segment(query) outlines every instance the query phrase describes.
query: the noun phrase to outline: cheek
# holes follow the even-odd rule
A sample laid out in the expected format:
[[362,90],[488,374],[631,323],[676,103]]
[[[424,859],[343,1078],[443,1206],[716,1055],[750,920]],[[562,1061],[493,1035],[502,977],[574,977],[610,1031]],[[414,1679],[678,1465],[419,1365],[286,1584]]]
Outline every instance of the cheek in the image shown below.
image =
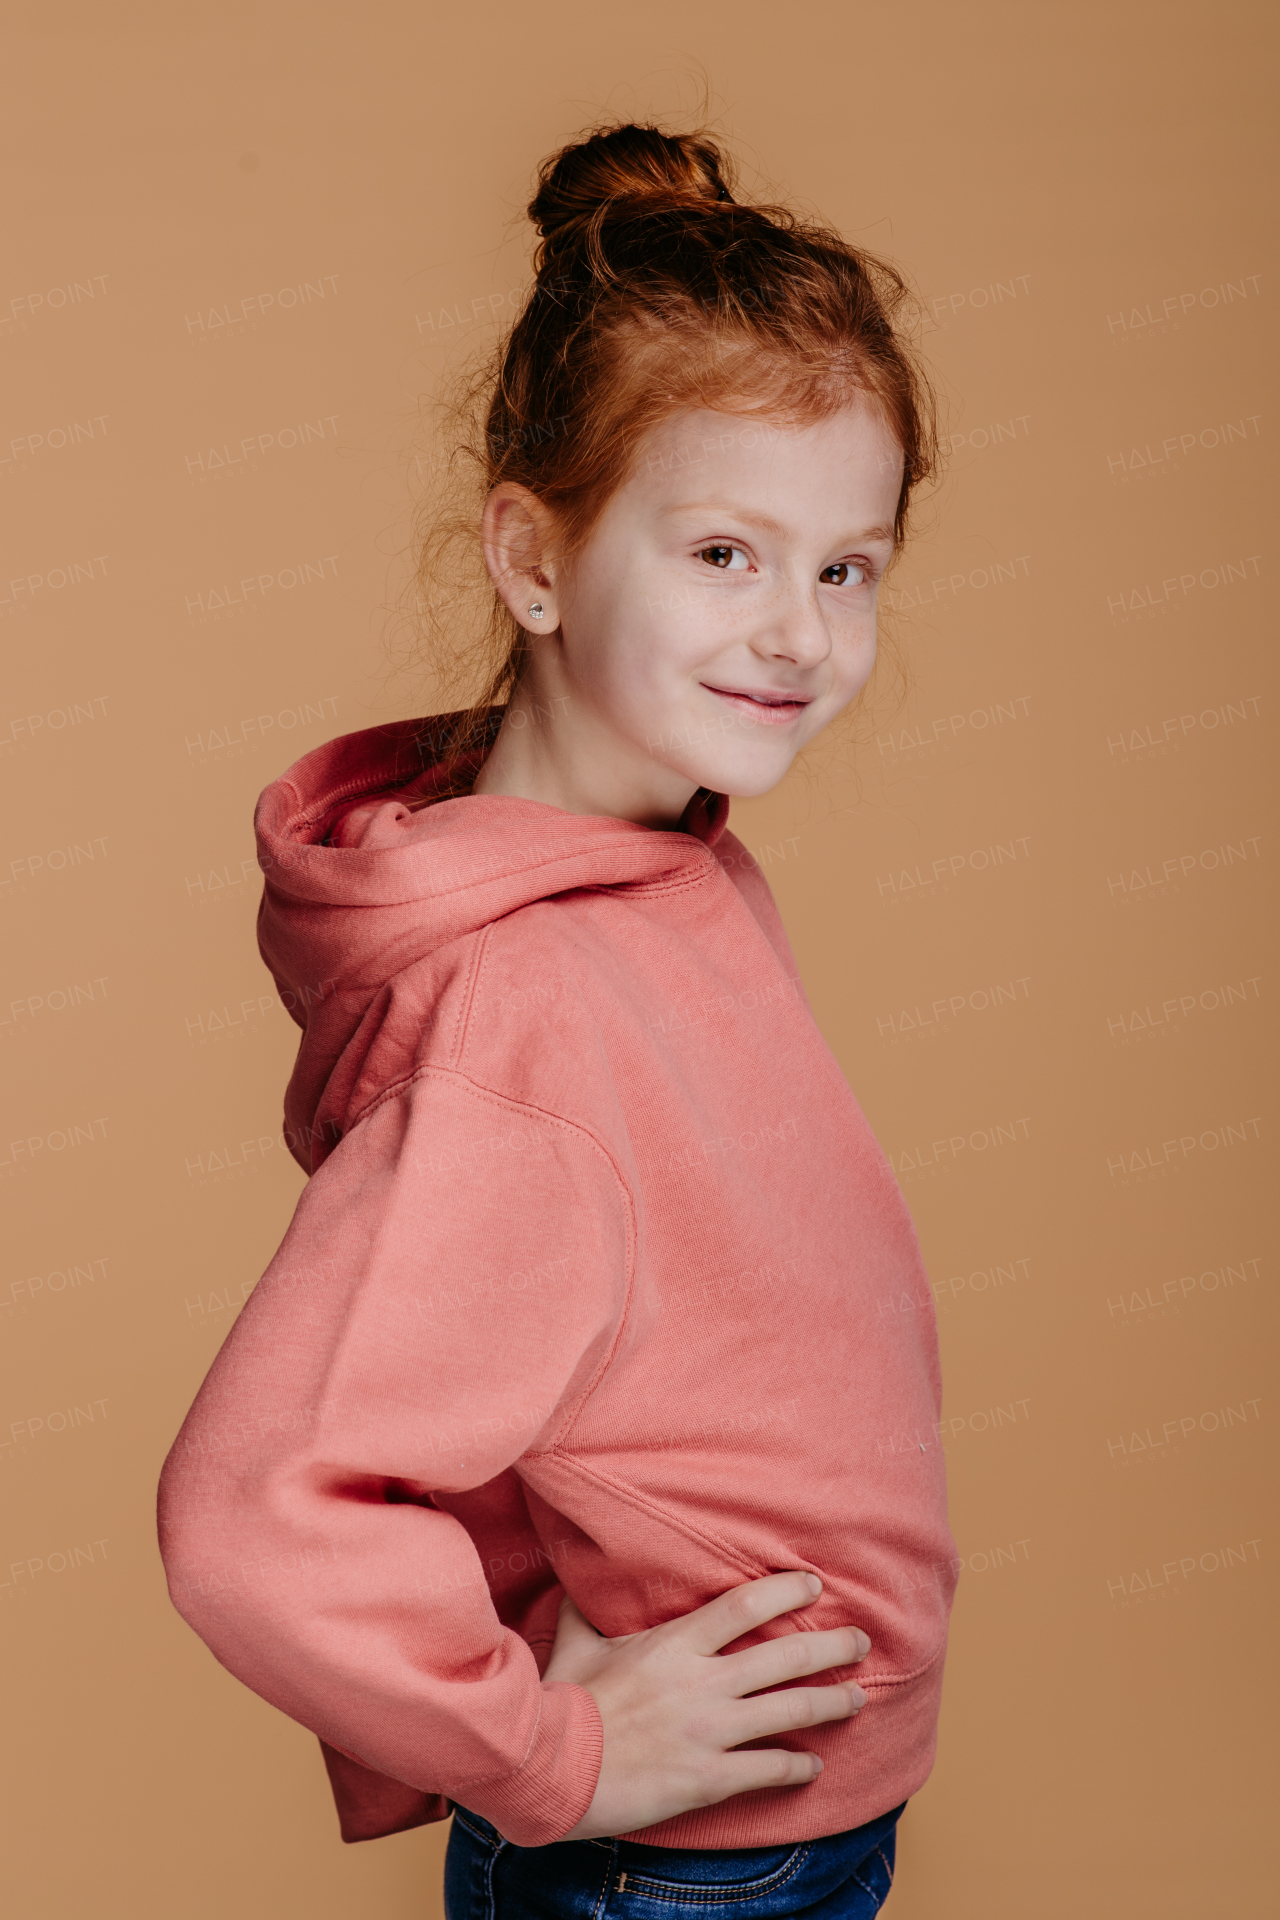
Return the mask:
[[875,614],[873,610],[853,623],[836,652],[836,681],[851,697],[858,692],[870,676],[875,664],[877,650]]
[[637,716],[669,712],[687,691],[705,649],[705,634],[700,645],[695,612],[687,609],[645,609],[643,605],[619,632],[619,643],[609,649],[607,675],[610,691]]
[[572,653],[572,674],[583,691],[627,731],[646,727],[651,712],[670,706],[672,675],[678,674],[685,648],[681,643],[681,630],[689,610],[674,605],[670,587],[647,568],[622,565],[590,569],[579,577],[566,624]]
[[669,703],[675,683],[688,680],[714,648],[714,624],[709,599],[683,576],[667,574],[657,567],[621,574],[584,604],[582,665],[592,682],[642,701],[649,698]]

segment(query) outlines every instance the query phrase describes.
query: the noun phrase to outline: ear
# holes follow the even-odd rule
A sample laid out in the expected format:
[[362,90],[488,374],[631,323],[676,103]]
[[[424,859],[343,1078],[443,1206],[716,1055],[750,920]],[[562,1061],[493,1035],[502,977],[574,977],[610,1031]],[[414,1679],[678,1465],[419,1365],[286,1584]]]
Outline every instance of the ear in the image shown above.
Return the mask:
[[[536,494],[514,482],[503,482],[490,492],[485,505],[482,522],[482,546],[487,568],[496,588],[517,622],[531,634],[547,634],[560,625],[556,586],[558,568],[550,556],[554,548],[554,518]],[[541,616],[535,619],[528,610],[535,603],[543,609]]]

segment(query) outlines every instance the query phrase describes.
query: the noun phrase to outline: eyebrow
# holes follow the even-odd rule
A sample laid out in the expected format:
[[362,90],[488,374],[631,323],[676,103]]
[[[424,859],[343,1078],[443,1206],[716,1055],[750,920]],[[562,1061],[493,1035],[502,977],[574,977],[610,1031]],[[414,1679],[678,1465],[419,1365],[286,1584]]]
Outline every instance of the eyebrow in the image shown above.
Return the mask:
[[[671,513],[712,515],[723,512],[778,539],[786,539],[791,531],[767,515],[753,513],[737,508],[697,502],[670,508]],[[856,545],[862,542],[894,542],[894,527],[890,524],[881,523],[862,531],[850,544]]]

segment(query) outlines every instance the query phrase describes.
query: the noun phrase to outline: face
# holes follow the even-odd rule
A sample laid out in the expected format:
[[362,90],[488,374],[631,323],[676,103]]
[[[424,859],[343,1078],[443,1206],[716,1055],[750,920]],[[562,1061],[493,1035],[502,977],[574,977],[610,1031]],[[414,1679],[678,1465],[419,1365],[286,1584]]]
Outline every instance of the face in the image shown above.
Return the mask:
[[569,569],[547,568],[548,592],[535,587],[509,602],[530,633],[529,602],[553,598],[545,612],[559,624],[533,647],[533,698],[559,702],[557,730],[589,792],[611,790],[623,802],[598,809],[652,821],[677,818],[697,786],[743,797],[765,793],[783,777],[798,752],[851,702],[871,674],[875,658],[877,589],[892,552],[892,524],[903,475],[902,451],[874,407],[862,399],[816,426],[786,428],[721,412],[695,411],[670,418],[647,442],[631,475],[610,501]]

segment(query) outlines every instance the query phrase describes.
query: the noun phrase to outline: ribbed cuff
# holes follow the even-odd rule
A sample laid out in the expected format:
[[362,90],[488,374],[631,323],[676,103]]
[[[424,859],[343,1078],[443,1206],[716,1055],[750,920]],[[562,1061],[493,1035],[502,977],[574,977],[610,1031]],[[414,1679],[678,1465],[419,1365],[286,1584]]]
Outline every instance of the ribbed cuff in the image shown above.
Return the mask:
[[535,1736],[521,1767],[511,1775],[458,1784],[455,1801],[489,1821],[510,1843],[531,1848],[559,1841],[586,1814],[598,1783],[603,1751],[603,1725],[593,1696],[584,1688],[567,1682],[542,1683],[540,1716]]

